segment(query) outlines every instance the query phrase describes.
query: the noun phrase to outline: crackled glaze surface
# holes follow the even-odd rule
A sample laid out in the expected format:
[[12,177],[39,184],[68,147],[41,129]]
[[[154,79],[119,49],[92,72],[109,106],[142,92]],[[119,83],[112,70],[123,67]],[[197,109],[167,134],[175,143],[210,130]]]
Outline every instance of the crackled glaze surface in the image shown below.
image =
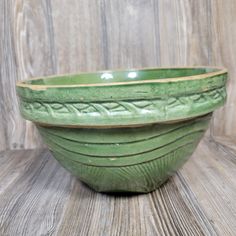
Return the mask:
[[213,111],[224,104],[226,97],[226,91],[225,86],[227,78],[227,70],[216,68],[199,68],[168,68],[162,69],[158,68],[138,70],[116,71],[110,71],[43,78],[21,82],[17,87],[17,91],[20,98],[20,110],[24,117],[35,122],[44,140],[58,161],[68,170],[97,191],[109,191],[150,192],[159,186],[183,164],[193,152],[207,127]]

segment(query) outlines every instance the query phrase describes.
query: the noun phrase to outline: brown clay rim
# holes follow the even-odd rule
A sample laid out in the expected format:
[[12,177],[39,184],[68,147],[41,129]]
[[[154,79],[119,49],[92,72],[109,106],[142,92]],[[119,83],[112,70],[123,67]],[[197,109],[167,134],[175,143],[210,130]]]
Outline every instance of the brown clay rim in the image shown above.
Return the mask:
[[[187,67],[159,67],[137,68],[124,69],[108,70],[104,70],[88,72],[84,72],[68,74],[60,74],[42,77],[38,77],[26,80],[18,81],[15,86],[29,88],[33,90],[43,90],[49,88],[65,88],[78,87],[111,86],[120,85],[133,84],[156,83],[176,82],[186,80],[194,80],[203,79],[207,77],[213,77],[219,75],[221,75],[227,73],[227,69],[223,67],[205,66],[191,66]],[[209,72],[197,75],[188,76],[173,78],[166,78],[147,80],[138,81],[118,82],[103,83],[87,84],[82,84],[60,85],[38,85],[28,84],[27,82],[34,80],[44,79],[63,76],[71,76],[87,74],[96,73],[103,73],[122,72],[122,71],[126,72],[139,71],[143,71],[163,69],[201,69],[199,68],[206,69],[213,69],[217,70],[213,72]]]

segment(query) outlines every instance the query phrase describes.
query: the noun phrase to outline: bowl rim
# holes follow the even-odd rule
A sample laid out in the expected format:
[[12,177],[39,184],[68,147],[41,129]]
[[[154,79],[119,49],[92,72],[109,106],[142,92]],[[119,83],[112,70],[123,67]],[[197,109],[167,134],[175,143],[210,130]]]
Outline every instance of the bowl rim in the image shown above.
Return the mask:
[[[41,76],[23,80],[17,82],[16,85],[18,87],[29,88],[32,90],[38,90],[50,88],[65,88],[88,87],[97,87],[110,86],[125,85],[136,84],[159,83],[163,83],[183,81],[203,79],[207,77],[212,77],[224,74],[229,71],[224,67],[212,66],[171,66],[169,67],[148,67],[120,69],[102,70],[93,71],[85,72],[72,73],[60,74],[56,74],[48,76]],[[122,72],[132,72],[154,70],[158,70],[160,69],[213,69],[217,70],[212,72],[208,72],[201,74],[188,76],[184,76],[172,78],[161,78],[149,80],[145,80],[118,82],[100,83],[84,84],[50,85],[30,84],[26,82],[42,79],[46,79],[59,77],[66,76],[73,76],[87,74],[105,73]]]

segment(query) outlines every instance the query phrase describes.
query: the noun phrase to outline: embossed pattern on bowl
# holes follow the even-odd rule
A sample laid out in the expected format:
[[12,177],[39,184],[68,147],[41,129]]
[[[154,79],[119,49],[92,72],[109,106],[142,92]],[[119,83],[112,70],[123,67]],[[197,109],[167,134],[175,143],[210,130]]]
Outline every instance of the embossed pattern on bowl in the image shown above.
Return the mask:
[[187,68],[167,68],[135,69],[115,71],[106,71],[91,73],[83,73],[76,75],[63,75],[41,78],[19,82],[16,89],[20,99],[19,103],[22,116],[26,119],[33,121],[37,126],[45,142],[57,160],[68,170],[97,191],[107,192],[112,191],[149,192],[155,189],[168,179],[190,157],[208,126],[213,111],[224,104],[226,99],[226,87],[227,73],[225,69],[210,67],[192,67]]

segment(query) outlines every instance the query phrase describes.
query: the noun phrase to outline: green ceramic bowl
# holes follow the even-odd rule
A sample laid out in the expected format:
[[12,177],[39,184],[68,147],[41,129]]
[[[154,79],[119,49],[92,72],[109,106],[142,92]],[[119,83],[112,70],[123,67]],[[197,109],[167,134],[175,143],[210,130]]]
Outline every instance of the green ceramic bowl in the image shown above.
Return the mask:
[[56,158],[66,169],[97,191],[110,192],[149,192],[157,188],[171,176],[192,154],[208,126],[213,111],[224,104],[226,97],[226,89],[227,71],[221,68],[197,67],[190,68],[163,68],[137,69],[114,71],[106,71],[91,73],[84,73],[72,75],[63,75],[40,78],[19,82],[17,86],[17,92],[20,99],[20,109],[23,117],[34,122],[39,130],[45,142]]

